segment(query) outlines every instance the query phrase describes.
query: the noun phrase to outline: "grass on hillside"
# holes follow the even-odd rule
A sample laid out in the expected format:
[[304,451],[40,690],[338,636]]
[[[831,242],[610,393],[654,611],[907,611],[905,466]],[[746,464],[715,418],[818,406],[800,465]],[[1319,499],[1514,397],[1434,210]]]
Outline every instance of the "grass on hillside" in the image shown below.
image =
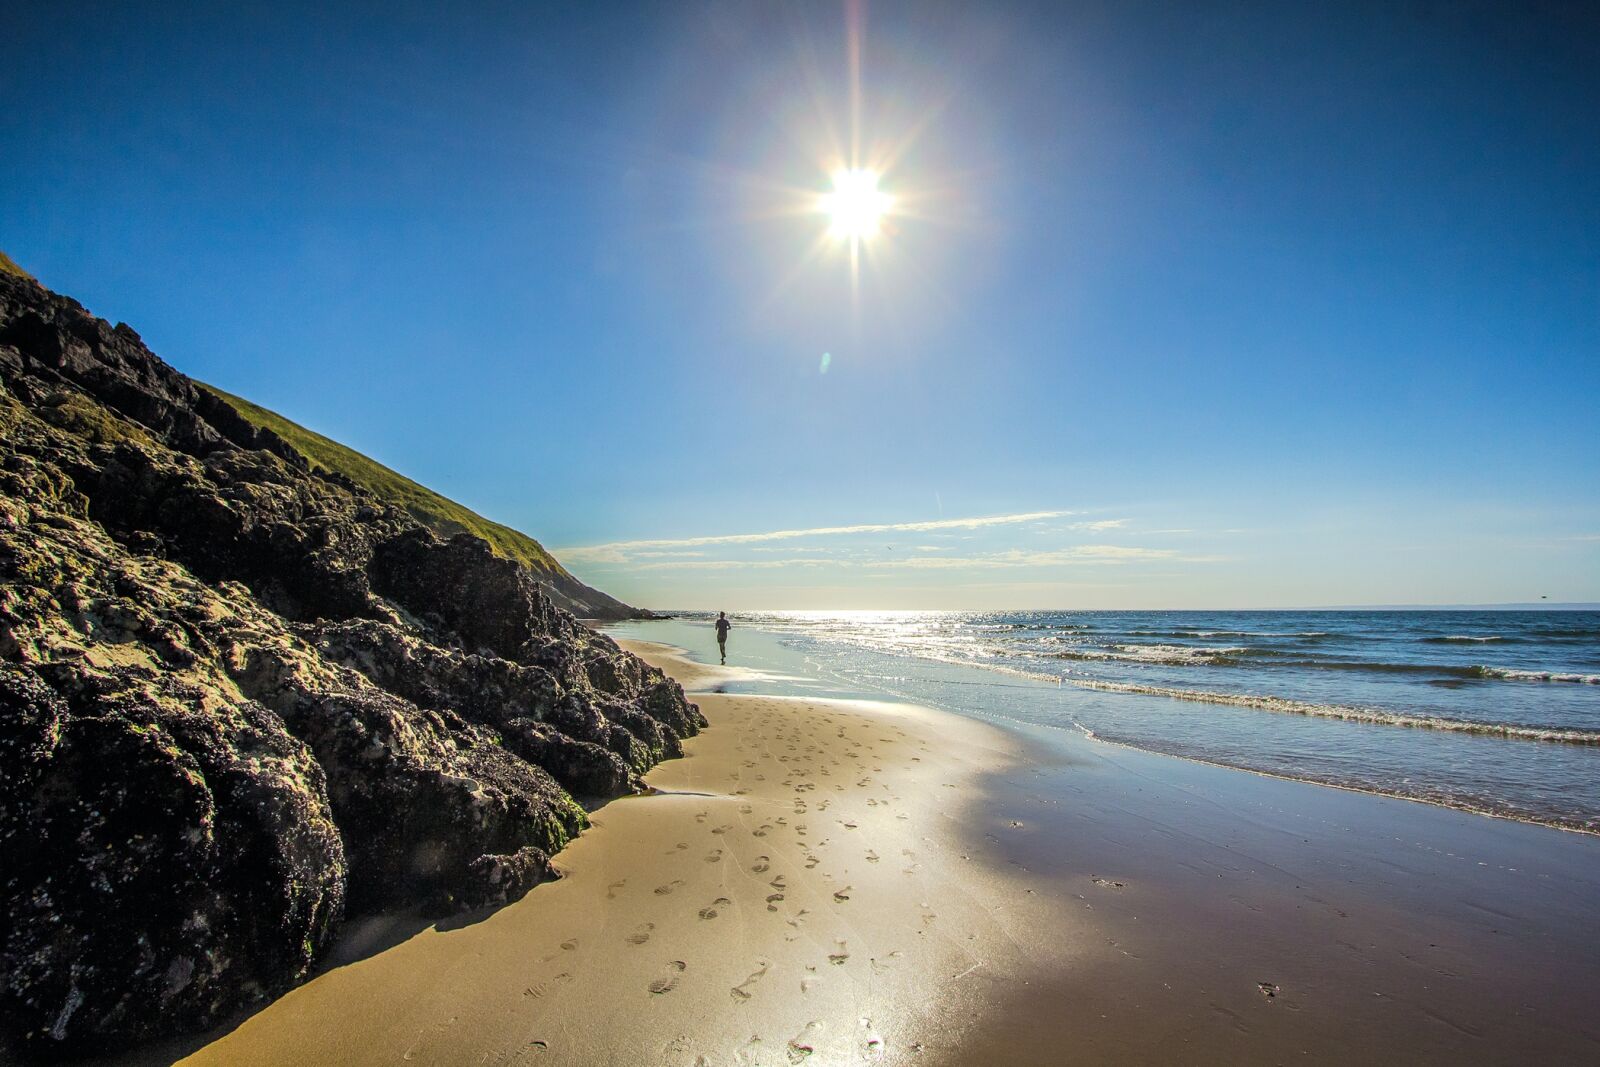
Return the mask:
[[33,276],[24,270],[2,251],[0,251],[0,273],[6,273],[32,280]]
[[359,453],[295,423],[271,411],[209,385],[196,382],[232,406],[246,421],[274,432],[307,458],[314,467],[344,475],[385,501],[402,507],[443,537],[466,531],[485,540],[500,554],[541,572],[567,573],[537,541],[513,529],[487,519]]

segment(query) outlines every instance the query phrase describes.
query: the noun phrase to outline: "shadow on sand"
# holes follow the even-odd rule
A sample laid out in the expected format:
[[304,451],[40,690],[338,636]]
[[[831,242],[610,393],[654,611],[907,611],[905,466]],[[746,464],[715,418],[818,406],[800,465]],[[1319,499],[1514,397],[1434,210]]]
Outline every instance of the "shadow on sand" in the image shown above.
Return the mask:
[[[207,1031],[158,1039],[129,1052],[71,1061],[84,1067],[168,1067],[225,1037],[279,999],[333,971],[378,956],[431,929],[447,933],[479,924],[517,901],[431,917],[416,909],[359,916],[345,921],[335,942],[305,980],[280,993],[242,1010]],[[31,1064],[60,1063],[60,1059],[30,1059],[9,1049],[0,1049],[0,1067],[24,1067]],[[575,798],[587,813],[593,813],[606,805],[634,797],[627,796],[611,798]]]

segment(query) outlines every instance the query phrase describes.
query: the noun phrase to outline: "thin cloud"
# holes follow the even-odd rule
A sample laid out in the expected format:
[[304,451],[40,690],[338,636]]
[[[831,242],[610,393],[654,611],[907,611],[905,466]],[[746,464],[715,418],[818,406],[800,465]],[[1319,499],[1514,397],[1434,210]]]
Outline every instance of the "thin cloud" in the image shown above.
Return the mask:
[[579,546],[556,550],[556,555],[566,561],[581,563],[624,563],[644,550],[689,548],[711,545],[748,544],[799,538],[894,532],[920,532],[1020,524],[1063,517],[1073,513],[1064,509],[1004,515],[898,523],[883,523],[782,530],[755,533],[707,536],[676,539],[658,539],[617,542],[591,546]]
[[1170,560],[1201,561],[1193,558],[1181,557],[1176,550],[1114,545],[1082,545],[1047,551],[1011,550],[968,557],[920,556],[886,562],[887,566],[931,569],[1044,567],[1098,563],[1120,563],[1138,560]]
[[854,561],[832,561],[811,557],[797,557],[799,558],[747,560],[668,560],[634,565],[630,569],[635,571],[680,570],[769,569],[784,568],[794,566],[810,567],[833,566],[855,566]]
[[879,573],[886,569],[967,570],[1013,569],[1095,565],[1120,565],[1132,562],[1204,563],[1221,562],[1221,557],[1181,555],[1177,550],[1096,544],[1075,546],[1047,551],[1012,550],[968,556],[919,555],[896,559],[822,559],[808,556],[777,559],[664,560],[632,565],[631,570],[638,571],[758,569],[765,570],[795,567],[865,568]]

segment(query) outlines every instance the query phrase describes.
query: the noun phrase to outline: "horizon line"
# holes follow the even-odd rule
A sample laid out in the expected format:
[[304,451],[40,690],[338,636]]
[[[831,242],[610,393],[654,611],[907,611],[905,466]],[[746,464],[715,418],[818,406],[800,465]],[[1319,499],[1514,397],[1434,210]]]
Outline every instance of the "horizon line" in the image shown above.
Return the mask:
[[1188,607],[1135,608],[1079,607],[1039,608],[794,608],[774,607],[721,609],[694,607],[654,608],[648,610],[665,614],[720,611],[765,612],[918,612],[923,613],[946,612],[990,613],[1017,612],[1299,612],[1322,611],[1479,611],[1502,610],[1543,611],[1600,611],[1600,602],[1582,601],[1538,602],[1511,601],[1492,603],[1326,605],[1314,606],[1204,608]]

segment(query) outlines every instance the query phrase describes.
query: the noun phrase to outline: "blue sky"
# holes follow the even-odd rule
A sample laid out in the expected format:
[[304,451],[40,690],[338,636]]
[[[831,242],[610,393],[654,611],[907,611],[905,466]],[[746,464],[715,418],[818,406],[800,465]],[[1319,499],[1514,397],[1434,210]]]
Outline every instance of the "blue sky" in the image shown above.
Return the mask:
[[[172,364],[337,438],[556,549],[579,575],[632,602],[665,607],[1263,606],[1600,599],[1600,20],[1579,5],[1375,4],[869,4],[859,10],[860,106],[852,109],[849,12],[841,4],[499,5],[231,8],[23,3],[8,9],[0,47],[0,246],[49,285],[138,330]],[[879,165],[898,212],[866,247],[859,280],[813,206],[849,145],[854,110],[863,162]]]

